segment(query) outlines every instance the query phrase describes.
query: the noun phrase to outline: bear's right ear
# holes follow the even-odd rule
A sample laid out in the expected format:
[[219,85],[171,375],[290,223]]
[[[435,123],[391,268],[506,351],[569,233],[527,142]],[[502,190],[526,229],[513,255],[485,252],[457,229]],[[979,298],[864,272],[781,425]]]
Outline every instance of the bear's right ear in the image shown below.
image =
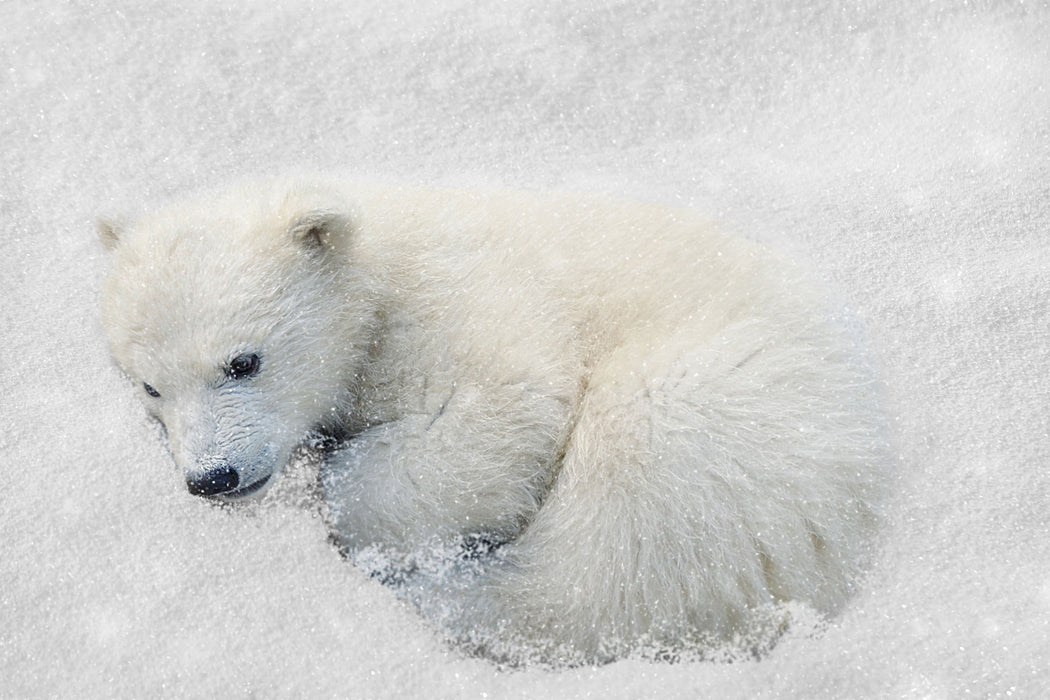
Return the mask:
[[96,219],[96,229],[101,243],[107,251],[112,252],[117,246],[126,227],[126,222],[122,219],[114,217],[105,216],[101,216]]
[[328,210],[317,210],[308,212],[297,217],[289,227],[289,236],[299,245],[312,252],[320,252],[338,247],[348,242],[353,227],[350,218],[346,215]]

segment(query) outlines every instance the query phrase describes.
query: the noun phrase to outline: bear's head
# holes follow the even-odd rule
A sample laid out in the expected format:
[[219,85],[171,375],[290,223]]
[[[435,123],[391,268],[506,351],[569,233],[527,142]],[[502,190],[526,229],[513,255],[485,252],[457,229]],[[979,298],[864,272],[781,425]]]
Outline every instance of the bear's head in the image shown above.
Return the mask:
[[165,426],[174,458],[185,474],[189,491],[200,495],[238,498],[261,492],[288,461],[292,452],[314,429],[339,425],[349,387],[373,337],[377,306],[368,280],[353,263],[354,214],[343,196],[316,185],[288,182],[240,187],[222,195],[173,204],[127,225],[99,221],[99,237],[111,254],[111,265],[101,293],[101,318],[115,360],[136,383],[149,412]]

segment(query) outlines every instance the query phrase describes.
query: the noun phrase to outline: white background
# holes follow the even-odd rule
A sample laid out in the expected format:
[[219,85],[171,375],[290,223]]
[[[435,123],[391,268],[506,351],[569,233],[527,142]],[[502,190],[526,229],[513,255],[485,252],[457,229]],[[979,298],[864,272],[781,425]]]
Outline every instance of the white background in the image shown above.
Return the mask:
[[[169,3],[38,3],[0,3],[0,696],[7,697],[851,697],[1045,697],[1050,690],[1050,45],[1050,11],[1038,3],[853,2],[845,11],[815,3],[669,2],[248,2],[229,9],[204,0]],[[663,665],[629,660],[598,668],[506,672],[450,649],[415,613],[339,559],[313,509],[299,504],[295,474],[264,503],[241,509],[221,509],[188,494],[129,383],[112,366],[97,322],[97,288],[106,263],[92,226],[95,214],[126,211],[186,190],[298,167],[344,171],[371,179],[591,190],[697,208],[730,228],[791,250],[821,268],[865,323],[887,382],[899,442],[900,480],[878,565],[845,614],[818,636],[790,635],[763,661]]]

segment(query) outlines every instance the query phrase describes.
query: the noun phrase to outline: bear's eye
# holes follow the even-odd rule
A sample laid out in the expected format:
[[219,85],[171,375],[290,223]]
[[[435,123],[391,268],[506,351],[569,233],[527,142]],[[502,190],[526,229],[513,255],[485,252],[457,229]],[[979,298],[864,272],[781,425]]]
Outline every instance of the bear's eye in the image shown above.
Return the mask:
[[147,383],[143,382],[143,388],[148,395],[155,398],[160,398],[160,393],[156,389]]
[[253,376],[258,373],[260,366],[260,358],[254,353],[239,355],[229,362],[225,369],[226,376],[232,379],[241,379]]

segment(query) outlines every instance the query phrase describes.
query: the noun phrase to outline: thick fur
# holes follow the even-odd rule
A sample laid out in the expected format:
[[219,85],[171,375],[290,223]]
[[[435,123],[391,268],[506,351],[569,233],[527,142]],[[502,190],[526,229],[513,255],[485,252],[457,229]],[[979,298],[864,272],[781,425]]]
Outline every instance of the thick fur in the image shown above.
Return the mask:
[[[722,234],[692,213],[589,196],[372,187],[316,178],[262,182],[169,206],[128,226],[100,225],[101,238],[114,255],[102,296],[103,321],[115,357],[127,374],[160,393],[143,399],[166,426],[176,461],[192,479],[219,462],[237,471],[240,484],[261,484],[285,465],[294,448],[318,430],[346,438],[326,459],[322,478],[335,539],[360,562],[379,552],[403,564],[403,581],[421,568],[422,554],[469,541],[487,543],[468,576],[416,586],[416,602],[449,629],[494,657],[595,661],[616,658],[646,644],[668,649],[721,643],[750,633],[771,605],[796,600],[830,615],[842,607],[868,557],[891,464],[875,383],[855,333],[802,269],[764,247]],[[242,353],[255,353],[262,361],[257,376],[232,380],[224,367]]]

